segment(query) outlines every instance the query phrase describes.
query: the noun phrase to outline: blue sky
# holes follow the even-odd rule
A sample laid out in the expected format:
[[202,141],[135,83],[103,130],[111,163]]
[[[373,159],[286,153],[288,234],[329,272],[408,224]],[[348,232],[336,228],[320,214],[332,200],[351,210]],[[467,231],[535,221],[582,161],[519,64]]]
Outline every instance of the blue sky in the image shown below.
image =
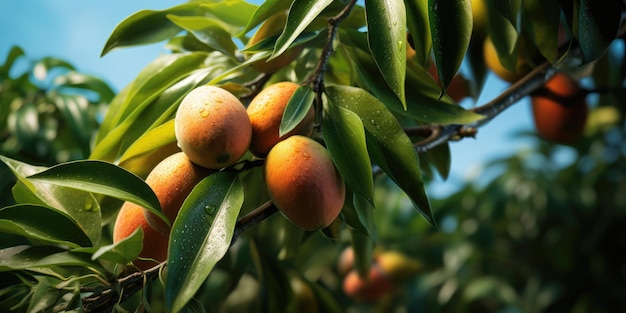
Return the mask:
[[[101,77],[113,86],[115,90],[119,90],[134,79],[141,69],[161,53],[167,53],[162,43],[139,47],[115,50],[100,59],[101,50],[109,35],[118,23],[131,14],[142,9],[163,9],[179,4],[185,1],[165,0],[97,1],[71,0],[2,0],[0,4],[0,60],[4,60],[11,46],[18,45],[24,49],[29,59],[33,60],[46,56],[59,57],[72,63],[79,71]],[[449,193],[462,181],[480,172],[480,167],[484,162],[499,156],[509,155],[533,144],[529,139],[514,138],[513,133],[533,129],[528,99],[524,99],[480,129],[476,139],[468,139],[451,143],[452,155],[452,170],[450,179],[444,183],[439,179],[429,187],[432,196],[442,196]],[[483,103],[493,98],[507,87],[498,79],[490,75],[485,89],[478,102]]]

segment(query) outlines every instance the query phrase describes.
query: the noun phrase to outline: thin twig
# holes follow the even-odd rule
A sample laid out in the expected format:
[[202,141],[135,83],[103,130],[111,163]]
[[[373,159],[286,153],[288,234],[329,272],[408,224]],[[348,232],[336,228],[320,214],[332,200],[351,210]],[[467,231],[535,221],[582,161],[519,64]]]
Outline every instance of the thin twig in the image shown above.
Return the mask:
[[337,15],[328,19],[328,34],[326,44],[323,49],[315,71],[308,80],[306,84],[310,83],[315,94],[314,106],[316,115],[315,121],[321,122],[323,105],[322,107],[322,95],[324,91],[324,74],[326,71],[329,60],[333,52],[333,43],[336,36],[338,26],[344,19],[348,17],[350,13],[356,4],[357,0],[351,0]]

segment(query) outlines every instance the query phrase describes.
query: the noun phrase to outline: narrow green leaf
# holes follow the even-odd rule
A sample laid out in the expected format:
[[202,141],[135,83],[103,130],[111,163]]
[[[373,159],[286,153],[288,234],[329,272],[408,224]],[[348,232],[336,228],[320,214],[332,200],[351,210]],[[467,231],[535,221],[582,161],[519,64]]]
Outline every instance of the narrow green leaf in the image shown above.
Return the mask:
[[150,130],[133,142],[133,143],[120,158],[118,162],[123,167],[124,162],[152,151],[171,143],[175,142],[176,140],[174,128],[174,119],[170,119],[170,120]]
[[530,0],[522,1],[523,9],[526,14],[524,20],[524,26],[527,33],[544,57],[552,63],[556,62],[558,55],[558,37],[560,18],[560,7],[558,2],[554,1]]
[[368,147],[373,147],[381,153],[369,150],[372,161],[382,167],[385,171],[409,197],[418,211],[430,222],[434,225],[433,217],[422,179],[420,166],[416,153],[413,149],[413,144],[391,112],[376,98],[362,89],[348,86],[330,86],[325,90],[330,101],[357,114],[361,120],[366,130],[373,142],[368,142]]
[[143,233],[141,227],[137,228],[131,235],[116,243],[100,247],[86,248],[80,248],[72,250],[74,252],[87,253],[91,254],[92,260],[104,260],[114,262],[120,264],[128,264],[137,258],[142,249],[143,243]]
[[216,20],[235,26],[230,32],[232,35],[236,35],[242,27],[246,26],[248,22],[256,11],[258,6],[247,1],[243,0],[231,0],[227,1],[215,1],[209,2],[205,1],[200,6],[211,15],[215,16]]
[[416,58],[422,66],[426,65],[430,60],[430,54],[432,46],[432,38],[428,13],[428,0],[406,0],[405,4],[407,12],[407,26],[413,40],[414,49],[416,53]]
[[31,288],[31,292],[29,304],[27,312],[44,312],[51,308],[56,302],[59,295],[59,289],[55,288],[55,285],[58,284],[58,280],[45,276],[35,276],[38,282],[33,286]]
[[[157,119],[164,118],[163,122],[171,117],[174,113],[178,103],[164,101],[165,91],[172,87],[175,91],[176,96],[180,96],[180,92],[184,93],[190,87],[195,87],[199,81],[203,81],[211,71],[203,72],[199,68],[209,55],[203,52],[198,52],[172,55],[161,57],[146,67],[135,80],[125,95],[124,102],[118,106],[116,114],[106,115],[104,123],[109,131],[106,135],[102,137],[93,149],[90,158],[109,161],[111,162],[131,144],[153,125]],[[157,100],[161,105],[151,105]],[[126,147],[121,146],[126,141]],[[163,117],[168,111],[169,115]]]
[[484,117],[453,103],[445,98],[438,99],[440,92],[438,87],[432,79],[424,80],[427,74],[423,68],[418,72],[411,68],[407,68],[407,86],[411,86],[406,90],[407,102],[407,107],[405,111],[399,100],[385,84],[379,71],[375,70],[374,64],[370,56],[365,53],[359,52],[359,49],[354,49],[353,54],[357,56],[351,66],[358,72],[355,76],[356,84],[370,92],[383,102],[389,109],[395,112],[425,123],[444,124],[467,124],[481,119]]
[[429,150],[425,153],[426,159],[437,171],[441,177],[446,181],[449,176],[451,165],[451,155],[449,145],[448,143],[437,146]]
[[7,78],[10,71],[13,66],[13,65],[18,58],[25,55],[25,53],[21,47],[17,46],[12,46],[5,60],[0,66],[0,77]]
[[218,172],[207,177],[197,184],[183,204],[179,213],[173,225],[170,239],[168,255],[168,273],[165,298],[166,306],[170,312],[179,312],[193,296],[212,270],[215,265],[226,253],[230,246],[236,220],[243,203],[243,188],[236,173],[228,172]]
[[171,224],[162,212],[159,201],[151,188],[142,179],[120,167],[107,162],[95,160],[79,160],[56,165],[46,170],[27,177],[30,181],[35,181],[106,195],[118,199],[131,202],[139,205],[156,215],[166,222],[168,226]]
[[35,268],[39,267],[48,268],[58,266],[77,266],[91,269],[100,274],[105,275],[105,271],[96,262],[92,262],[89,257],[83,254],[71,252],[58,247],[50,246],[18,246],[0,250],[0,272],[19,270],[26,270],[30,268]]
[[79,226],[75,223],[73,219],[66,214],[55,209],[33,204],[19,204],[13,206],[5,207],[0,209],[0,232],[23,236],[27,238],[49,243],[54,244],[61,244],[74,247],[85,246],[90,246],[90,239]]
[[281,137],[293,130],[306,116],[311,109],[315,96],[315,94],[311,88],[307,86],[299,86],[294,92],[286,106],[282,116],[279,128],[279,137]]
[[400,101],[404,109],[407,109],[405,90],[406,64],[406,9],[402,0],[372,0],[365,2],[368,32],[367,32],[369,48],[379,70],[388,85]]
[[176,6],[163,10],[141,10],[124,19],[121,23],[117,25],[113,32],[109,37],[101,53],[102,57],[112,50],[116,48],[148,44],[158,42],[169,38],[180,32],[181,28],[169,21],[166,16],[169,14],[180,15],[197,15],[201,12],[199,3],[196,2],[192,3],[188,3]]
[[89,238],[93,245],[98,245],[101,234],[101,225],[102,221],[99,203],[91,193],[81,191],[61,186],[53,185],[29,180],[25,177],[47,170],[43,167],[34,166],[2,156],[0,156],[0,161],[4,162],[11,170],[16,177],[18,181],[13,188],[13,194],[17,203],[28,203],[41,205],[54,208],[59,211],[65,213],[75,221],[75,222]]
[[429,10],[430,28],[432,32],[433,51],[438,73],[442,86],[444,92],[456,74],[466,54],[469,44],[473,27],[471,1],[469,0],[429,0]]
[[76,72],[70,72],[66,74],[59,76],[55,78],[54,83],[61,88],[66,87],[77,88],[92,91],[98,94],[101,102],[109,103],[115,95],[115,91],[104,81],[97,77]]
[[574,3],[575,16],[574,17],[574,33],[579,43],[583,56],[583,63],[588,63],[602,56],[607,50],[610,43],[614,40],[620,25],[622,8],[622,2],[613,0],[602,1],[584,0],[576,0]]
[[251,18],[249,19],[247,24],[241,32],[236,37],[241,37],[253,29],[271,16],[281,11],[287,10],[291,4],[290,1],[280,0],[270,0],[266,1],[263,1],[259,7],[255,11]]
[[349,188],[369,201],[373,204],[373,177],[370,159],[368,154],[363,123],[355,113],[347,109],[341,107],[330,99],[322,124],[323,134],[326,146],[339,172]]
[[291,6],[284,30],[278,38],[273,52],[268,61],[280,55],[288,49],[289,47],[299,36],[306,28],[326,7],[332,3],[332,0],[295,0]]
[[58,58],[52,57],[44,57],[35,64],[33,68],[33,74],[35,78],[42,81],[47,79],[48,73],[51,69],[58,68],[62,68],[66,70],[75,70],[74,66],[68,62],[64,60]]
[[186,30],[194,36],[201,42],[216,50],[233,57],[235,56],[235,51],[237,48],[230,35],[226,30],[222,28],[220,24],[214,20],[208,17],[198,16],[184,17],[186,16],[167,15],[167,18],[171,20],[173,23]]
[[517,70],[518,46],[519,33],[517,29],[518,15],[520,8],[520,1],[511,1],[485,0],[487,8],[489,35],[494,45],[501,63],[505,68],[514,72]]
[[357,211],[361,212],[362,223],[367,227],[370,232],[368,235],[365,235],[355,229],[351,229],[352,246],[354,250],[355,266],[361,277],[368,277],[369,269],[372,263],[373,256],[377,235],[376,226],[373,219],[373,208],[369,202],[363,198],[357,195],[352,199],[354,207]]
[[96,126],[86,108],[89,104],[87,99],[83,96],[77,95],[69,95],[59,94],[52,99],[63,116],[64,120],[69,126],[71,130],[71,134],[82,149],[83,155],[87,156],[89,154],[91,134],[93,134],[89,130],[94,129],[95,131]]

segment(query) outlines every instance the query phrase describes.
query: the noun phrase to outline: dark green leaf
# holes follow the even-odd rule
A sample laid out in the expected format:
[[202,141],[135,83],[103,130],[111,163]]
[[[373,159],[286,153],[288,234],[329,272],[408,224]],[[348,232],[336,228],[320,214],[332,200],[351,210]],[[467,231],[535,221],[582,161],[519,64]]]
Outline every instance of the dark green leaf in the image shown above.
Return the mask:
[[377,237],[375,225],[373,218],[373,208],[369,202],[361,197],[355,196],[353,199],[353,203],[357,211],[362,211],[362,221],[370,232],[367,236],[357,230],[352,228],[351,232],[352,246],[354,250],[354,265],[359,274],[363,277],[368,277],[367,274],[372,263],[374,249]]
[[524,21],[527,33],[544,57],[552,63],[556,62],[558,55],[558,37],[560,17],[560,7],[557,1],[527,0],[522,2],[524,12],[526,13]]
[[142,179],[120,167],[107,162],[94,160],[80,160],[59,164],[39,173],[26,177],[32,181],[37,181],[54,185],[72,188],[84,191],[106,195],[121,200],[132,202],[141,206],[162,219],[170,226],[170,222],[161,211],[160,203],[153,191]]
[[101,233],[101,214],[99,204],[95,198],[91,193],[81,191],[65,187],[32,181],[25,177],[44,171],[47,168],[34,166],[25,163],[0,156],[0,160],[4,162],[18,179],[18,183],[14,186],[13,191],[14,198],[19,203],[24,203],[39,204],[45,206],[54,208],[70,216],[89,238],[92,244],[97,245],[100,239]]
[[62,244],[75,247],[82,246],[90,246],[90,240],[81,228],[67,215],[55,209],[37,205],[27,204],[20,204],[0,209],[0,232],[18,235],[39,241],[46,242],[53,244]]
[[55,286],[59,281],[50,277],[42,276],[35,276],[38,282],[33,286],[31,288],[30,302],[29,303],[28,312],[44,312],[55,304],[59,295],[59,290]]
[[428,14],[428,0],[406,0],[405,4],[407,12],[407,26],[413,43],[417,61],[423,66],[430,62],[430,54],[432,46],[432,41],[430,25]]
[[368,31],[367,33],[369,48],[378,68],[388,85],[400,101],[404,109],[407,109],[405,90],[406,64],[406,12],[404,4],[402,0],[373,0],[365,2]]
[[0,250],[0,272],[19,270],[23,270],[40,267],[46,268],[58,266],[76,266],[88,268],[104,275],[104,270],[96,263],[91,261],[86,255],[78,253],[73,253],[58,247],[48,246],[16,246],[6,249]]
[[199,3],[188,3],[176,6],[163,10],[158,11],[154,10],[145,10],[139,11],[128,17],[118,24],[108,39],[100,55],[103,56],[112,50],[116,48],[148,44],[158,42],[169,38],[180,32],[180,28],[167,19],[167,14],[182,15],[197,15],[201,12]]
[[200,287],[215,265],[225,254],[230,246],[236,220],[243,203],[243,188],[236,173],[228,172],[218,172],[207,177],[197,184],[183,204],[173,225],[170,240],[168,255],[168,278],[166,282],[166,290],[165,299],[168,310],[172,312],[179,312],[193,296]]
[[237,48],[230,35],[226,30],[222,28],[220,24],[214,20],[208,17],[196,16],[189,17],[172,15],[168,15],[168,17],[173,23],[186,30],[197,38],[201,42],[216,50],[233,57],[235,56],[235,51]]
[[[357,70],[356,81],[357,85],[369,91],[382,101],[390,110],[422,122],[438,124],[467,124],[482,119],[483,116],[467,110],[460,106],[452,103],[452,100],[446,100],[446,98],[438,99],[440,93],[439,88],[433,80],[428,75],[423,68],[419,68],[419,72],[412,68],[407,68],[407,85],[411,87],[407,89],[407,108],[405,111],[397,98],[384,83],[380,73],[374,69],[373,61],[364,53],[360,53],[356,48],[353,52],[357,55],[357,59],[351,67]],[[426,81],[424,77],[428,78]]]
[[449,145],[448,143],[436,146],[432,149],[428,150],[425,155],[428,162],[430,164],[434,167],[445,181],[449,176],[451,164],[451,157]]
[[575,0],[574,4],[575,11],[577,15],[574,20],[574,34],[578,40],[583,56],[583,63],[588,63],[598,58],[607,51],[609,45],[614,39],[620,25],[622,8],[622,2],[614,0],[599,1],[587,0]]
[[280,55],[288,49],[289,47],[315,18],[333,1],[331,0],[295,0],[291,6],[285,27],[281,35],[277,39],[274,50],[268,61]]
[[88,155],[89,153],[91,136],[92,134],[90,130],[94,129],[96,126],[92,123],[92,119],[86,109],[88,105],[88,101],[85,97],[77,95],[66,95],[60,94],[53,99],[55,104],[63,116],[65,121],[70,127],[72,136],[75,138],[76,142],[82,149],[83,155]]
[[505,68],[515,72],[517,68],[518,52],[518,42],[519,34],[517,28],[518,15],[520,8],[520,1],[510,1],[486,0],[488,19],[489,31],[489,35],[494,45],[501,63]]
[[433,51],[438,73],[442,86],[444,92],[456,74],[466,54],[469,44],[473,28],[472,19],[472,10],[470,0],[429,0],[429,11],[430,27],[432,34]]
[[307,86],[299,86],[294,92],[286,106],[281,119],[281,123],[279,127],[279,137],[283,136],[298,126],[300,122],[304,119],[311,109],[315,96],[315,94],[311,88]]
[[355,113],[336,104],[330,99],[323,121],[322,126],[326,146],[339,172],[349,188],[369,201],[373,204],[373,177],[370,159],[368,154],[363,123]]
[[380,165],[385,171],[409,197],[416,208],[430,223],[434,222],[428,199],[423,184],[419,162],[411,141],[395,118],[379,100],[360,88],[344,86],[329,86],[326,91],[330,101],[357,114],[363,123],[370,137],[374,141],[370,144],[381,152],[379,153],[369,151],[373,162]]
[[74,252],[87,253],[92,254],[92,260],[105,260],[121,264],[128,264],[137,258],[142,249],[143,243],[143,233],[141,227],[136,230],[131,235],[116,243],[100,247],[86,248],[80,248],[72,250]]

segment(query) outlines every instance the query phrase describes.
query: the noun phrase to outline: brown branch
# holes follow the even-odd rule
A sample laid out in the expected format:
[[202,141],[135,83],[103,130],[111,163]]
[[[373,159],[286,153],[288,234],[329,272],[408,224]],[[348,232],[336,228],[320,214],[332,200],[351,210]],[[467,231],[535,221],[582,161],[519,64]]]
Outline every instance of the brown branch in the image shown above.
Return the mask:
[[[437,136],[431,136],[415,145],[415,151],[419,153],[425,152],[439,145],[454,139],[465,137],[463,134],[469,131],[474,133],[480,127],[486,124],[498,115],[516,103],[524,97],[534,92],[543,86],[557,71],[558,64],[553,65],[546,61],[525,76],[520,80],[510,86],[507,90],[491,101],[481,106],[475,107],[472,111],[485,116],[483,119],[466,125],[457,125],[455,124],[443,126]],[[580,58],[580,48],[570,49],[568,42],[558,49],[562,52],[569,50],[569,53],[561,63],[568,60],[567,59]],[[620,27],[616,38],[622,38],[626,37],[626,23],[623,23]]]
[[350,2],[335,16],[328,19],[329,24],[328,27],[328,32],[326,44],[323,49],[315,71],[308,80],[306,84],[310,83],[315,94],[315,105],[316,121],[321,122],[322,116],[322,95],[324,91],[324,76],[330,57],[333,52],[333,43],[336,36],[338,26],[344,19],[348,17],[350,13],[356,4],[357,0],[350,0]]
[[[157,278],[159,274],[166,266],[166,262],[163,262],[148,270],[144,271],[135,272],[111,282],[107,285],[96,288],[86,287],[82,287],[81,291],[90,293],[89,295],[82,298],[83,310],[85,313],[94,312],[110,312],[112,307],[117,303],[124,301],[137,292],[143,289],[145,284]],[[277,212],[278,210],[272,202],[268,201],[244,216],[238,219],[235,225],[232,242],[235,242],[240,235],[247,230],[260,223]]]

